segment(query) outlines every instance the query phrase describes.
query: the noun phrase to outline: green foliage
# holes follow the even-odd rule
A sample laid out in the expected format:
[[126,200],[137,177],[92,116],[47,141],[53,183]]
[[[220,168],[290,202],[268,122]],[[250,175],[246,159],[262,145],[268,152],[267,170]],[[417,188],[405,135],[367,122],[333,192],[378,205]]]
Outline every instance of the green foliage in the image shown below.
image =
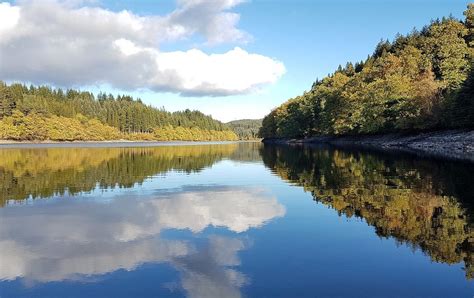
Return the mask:
[[471,66],[471,71],[466,80],[462,86],[457,96],[457,100],[454,101],[452,113],[456,122],[457,126],[462,127],[472,125],[474,122],[474,62]]
[[176,127],[168,126],[156,128],[153,133],[154,139],[161,141],[179,140],[186,141],[215,141],[236,140],[238,139],[235,133],[229,130],[224,131],[210,130],[204,130],[196,127],[190,128],[182,127],[180,126]]
[[89,119],[78,113],[75,118],[69,118],[58,116],[45,117],[39,114],[33,113],[26,116],[21,112],[15,110],[11,116],[4,117],[0,124],[0,139],[23,140],[53,140],[57,141],[92,140],[102,141],[107,140],[122,139],[122,134],[117,129],[103,124],[99,121],[95,119]]
[[473,57],[472,52],[473,46],[474,48],[474,3],[470,3],[469,5],[468,3],[468,8],[464,13],[466,19],[465,22],[465,27],[466,25],[468,31],[467,34],[467,42],[471,49],[471,57]]
[[4,118],[3,117],[12,115],[14,108],[15,110],[16,104],[14,100],[12,92],[8,90],[7,86],[0,81],[0,119]]
[[228,126],[236,133],[240,140],[254,140],[259,138],[258,133],[260,129],[262,126],[262,119],[241,119],[243,120],[238,120],[232,121],[227,123],[227,127]]
[[459,87],[466,78],[467,73],[469,69],[469,62],[467,58],[469,55],[469,46],[466,40],[468,30],[464,24],[454,19],[448,19],[441,22],[434,22],[427,31],[427,36],[421,42],[423,43],[422,47],[427,54],[432,60],[433,64],[433,68],[437,78],[449,89],[455,89]]
[[28,87],[18,84],[7,85],[0,81],[0,139],[21,140],[49,140],[62,141],[85,140],[115,140],[119,139],[144,140],[237,140],[237,136],[224,124],[198,111],[192,111],[188,110],[172,113],[145,105],[139,100],[135,100],[128,96],[116,96],[99,94],[97,100],[92,93],[73,90],[52,89],[47,87]]
[[116,128],[106,125],[95,119],[89,119],[81,114],[77,114],[74,118],[70,118],[59,116],[54,116],[46,117],[40,114],[32,113],[25,115],[18,111],[14,111],[12,116],[4,117],[0,122],[0,139],[17,140],[29,140],[78,141],[93,141],[116,140],[120,139],[138,141],[142,140],[151,141],[170,141],[174,140],[187,141],[214,141],[237,140],[235,133],[229,130],[222,131],[203,129],[195,127],[190,128],[178,126],[174,127],[170,125],[153,129],[151,133],[127,133],[121,132]]
[[377,46],[373,54],[366,61],[353,64],[348,62],[345,67],[340,66],[334,73],[323,79],[315,82],[309,92],[288,101],[277,108],[263,119],[260,135],[265,138],[279,137],[294,138],[309,137],[315,135],[369,134],[457,127],[474,127],[473,107],[474,95],[472,87],[472,73],[474,53],[473,42],[474,5],[470,4],[465,13],[467,21],[463,22],[450,18],[434,21],[420,32],[415,30],[406,36],[398,35],[393,42],[381,41]]

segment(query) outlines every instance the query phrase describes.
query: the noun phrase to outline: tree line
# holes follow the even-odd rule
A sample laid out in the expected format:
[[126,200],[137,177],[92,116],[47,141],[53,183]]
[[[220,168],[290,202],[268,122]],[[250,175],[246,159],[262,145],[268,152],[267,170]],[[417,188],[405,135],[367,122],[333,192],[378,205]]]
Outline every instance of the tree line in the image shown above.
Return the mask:
[[139,99],[135,99],[130,96],[100,93],[96,96],[90,92],[70,89],[66,90],[59,88],[55,89],[47,86],[28,86],[21,84],[14,84],[8,85],[0,80],[0,139],[27,140],[109,140],[120,139],[143,140],[236,140],[237,136],[228,126],[198,111],[186,110],[172,113],[146,105]]
[[455,128],[474,127],[474,4],[469,4],[463,21],[451,17],[433,21],[419,31],[415,29],[407,35],[399,35],[391,42],[387,40],[379,42],[372,54],[366,60],[341,66],[333,73],[321,80],[317,79],[313,84],[311,90],[298,97],[289,100],[275,109],[263,119],[260,135],[265,138],[282,137],[302,138],[317,135],[345,135],[368,134]]

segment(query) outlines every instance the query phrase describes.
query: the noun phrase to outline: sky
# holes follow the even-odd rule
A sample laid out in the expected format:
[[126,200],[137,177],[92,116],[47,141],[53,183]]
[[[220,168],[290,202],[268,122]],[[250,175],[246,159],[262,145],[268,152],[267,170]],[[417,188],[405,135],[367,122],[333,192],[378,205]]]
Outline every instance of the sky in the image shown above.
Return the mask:
[[142,99],[145,103],[171,111],[194,108],[225,122],[238,119],[254,119],[261,118],[283,102],[308,90],[316,78],[322,78],[336,69],[338,65],[362,60],[372,53],[376,44],[382,39],[392,39],[398,33],[407,34],[414,28],[421,28],[433,19],[451,15],[461,19],[468,2],[463,0],[156,0],[25,0],[4,2],[0,1],[0,80],[38,84],[116,94],[129,94]]

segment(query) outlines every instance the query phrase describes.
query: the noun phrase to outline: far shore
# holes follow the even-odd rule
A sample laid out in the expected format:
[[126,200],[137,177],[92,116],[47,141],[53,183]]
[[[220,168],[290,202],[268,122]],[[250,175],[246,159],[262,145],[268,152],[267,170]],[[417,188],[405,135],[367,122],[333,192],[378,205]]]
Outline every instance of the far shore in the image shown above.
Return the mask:
[[[122,139],[118,140],[112,140],[92,141],[94,140],[86,141],[79,140],[69,141],[65,141],[43,140],[19,140],[21,141],[15,140],[0,140],[0,145],[5,144],[51,144],[72,143],[119,143],[140,142],[160,142],[158,141],[134,141]],[[167,141],[162,141],[165,142]]]
[[63,141],[41,140],[27,140],[23,141],[9,140],[0,140],[0,149],[4,148],[39,147],[76,147],[74,146],[83,147],[99,147],[103,146],[112,147],[130,147],[141,146],[146,147],[161,146],[184,145],[194,145],[217,144],[229,144],[239,142],[256,142],[260,140],[222,141],[160,141],[138,140],[129,140],[121,139],[119,140],[89,141],[81,141],[77,140],[73,141]]

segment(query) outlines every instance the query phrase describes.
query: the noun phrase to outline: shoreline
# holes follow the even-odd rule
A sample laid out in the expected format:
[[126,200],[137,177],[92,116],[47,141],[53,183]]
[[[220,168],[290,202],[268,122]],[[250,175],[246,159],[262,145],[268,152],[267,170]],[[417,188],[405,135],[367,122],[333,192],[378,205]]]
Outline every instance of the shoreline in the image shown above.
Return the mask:
[[50,141],[52,140],[36,141],[32,140],[26,141],[0,140],[0,149],[13,148],[37,148],[60,147],[70,148],[75,147],[145,147],[166,146],[189,145],[203,145],[224,144],[228,144],[242,142],[249,142],[237,140],[235,141],[168,141],[132,140],[115,140],[93,141]]
[[[126,139],[120,140],[114,140],[92,141],[81,141],[77,140],[71,141],[65,141],[43,140],[26,140],[22,141],[10,140],[1,140],[0,138],[0,145],[11,144],[56,144],[77,143],[120,143],[141,142],[160,142],[158,141],[138,141],[124,140]],[[168,141],[161,141],[164,142],[170,142]]]
[[285,138],[265,139],[261,142],[268,144],[327,144],[340,147],[354,147],[376,149],[381,150],[400,151],[418,154],[427,154],[432,156],[474,162],[474,129],[468,130],[448,130],[410,134],[395,133],[379,135],[345,136],[320,136],[303,139],[291,139]]

